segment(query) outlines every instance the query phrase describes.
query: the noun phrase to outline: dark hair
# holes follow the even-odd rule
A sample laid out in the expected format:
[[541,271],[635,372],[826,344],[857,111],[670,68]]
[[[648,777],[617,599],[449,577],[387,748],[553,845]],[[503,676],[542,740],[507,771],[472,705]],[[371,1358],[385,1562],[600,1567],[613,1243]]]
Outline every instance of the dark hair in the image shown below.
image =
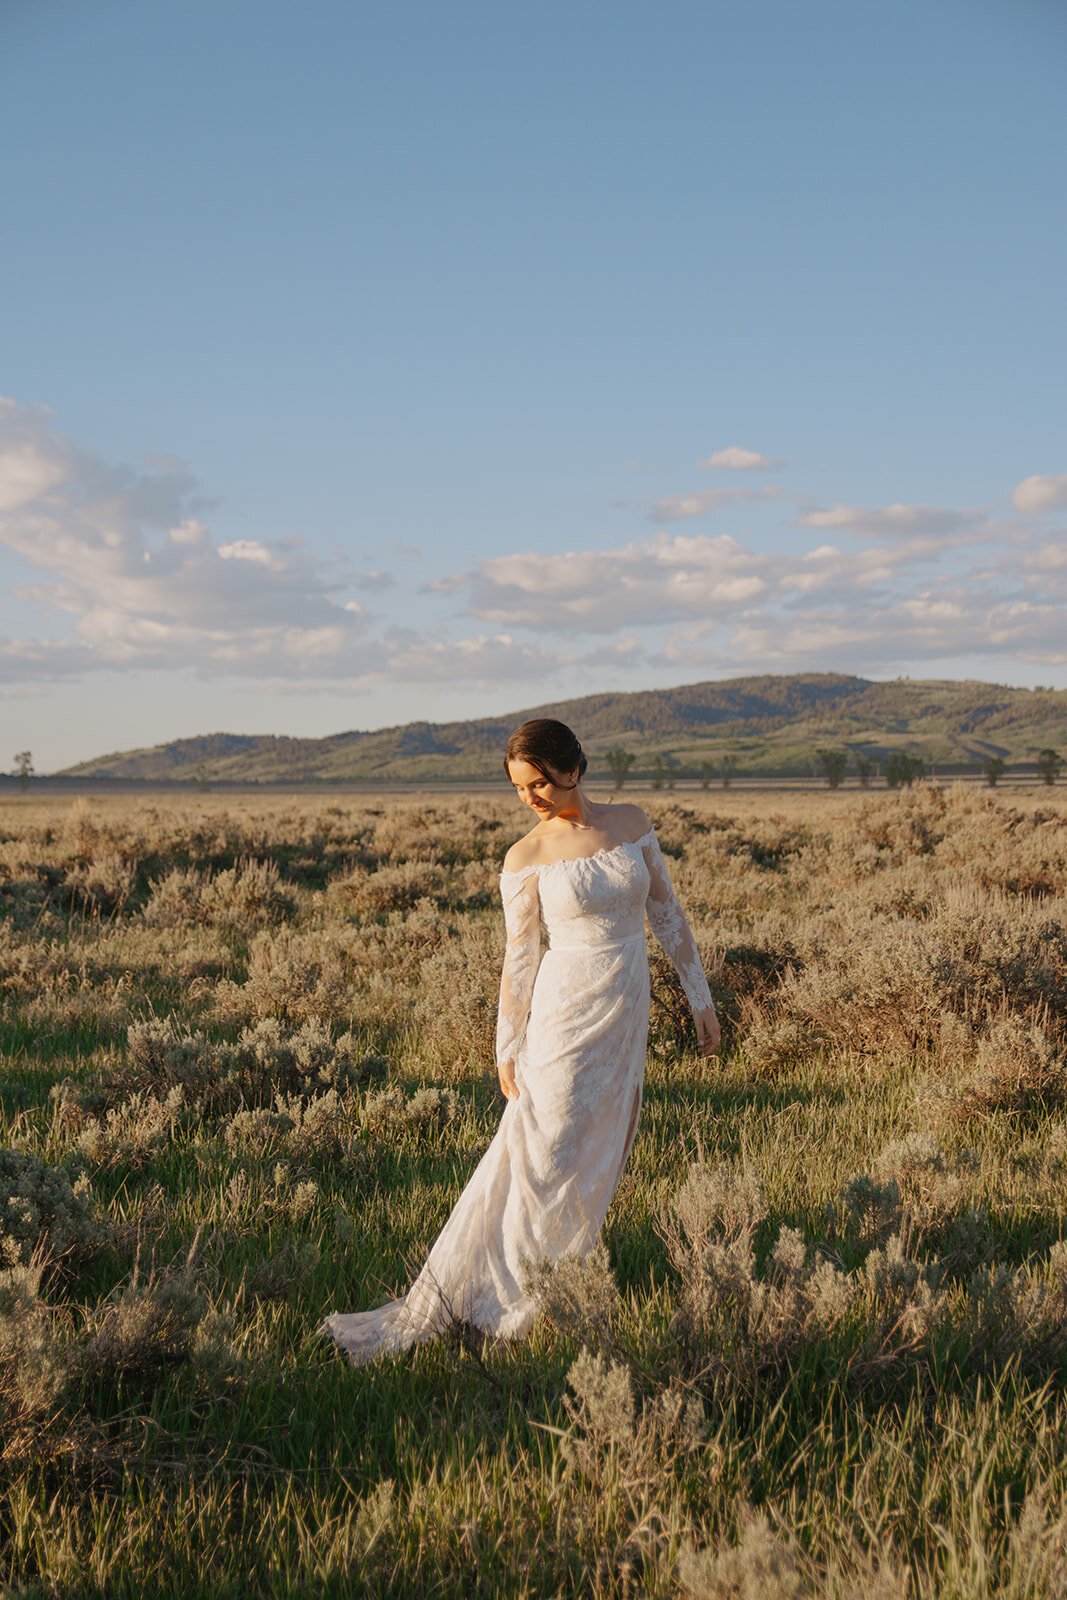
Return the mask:
[[524,723],[512,733],[508,741],[503,768],[510,778],[509,765],[511,761],[523,761],[534,767],[553,782],[577,769],[579,781],[587,769],[587,759],[577,738],[569,727],[555,719],[533,719]]

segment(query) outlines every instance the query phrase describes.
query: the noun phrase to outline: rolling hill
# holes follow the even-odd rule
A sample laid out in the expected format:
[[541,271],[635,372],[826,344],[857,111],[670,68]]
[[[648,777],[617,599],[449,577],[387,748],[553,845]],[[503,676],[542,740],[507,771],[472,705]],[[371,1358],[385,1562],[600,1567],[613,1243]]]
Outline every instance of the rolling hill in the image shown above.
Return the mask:
[[904,748],[947,772],[972,770],[993,754],[1012,764],[1031,763],[1038,748],[1053,747],[1067,754],[1067,691],[1013,688],[973,681],[930,680],[878,682],[835,673],[747,677],[660,690],[599,694],[523,709],[498,717],[438,724],[422,722],[364,732],[352,731],[317,739],[218,733],[100,757],[68,769],[64,776],[150,781],[283,782],[404,781],[481,779],[496,776],[509,731],[531,715],[556,716],[577,728],[594,771],[606,775],[604,752],[619,745],[634,753],[636,777],[660,754],[680,775],[731,754],[740,774],[787,777],[811,774],[816,750],[833,746],[878,759]]

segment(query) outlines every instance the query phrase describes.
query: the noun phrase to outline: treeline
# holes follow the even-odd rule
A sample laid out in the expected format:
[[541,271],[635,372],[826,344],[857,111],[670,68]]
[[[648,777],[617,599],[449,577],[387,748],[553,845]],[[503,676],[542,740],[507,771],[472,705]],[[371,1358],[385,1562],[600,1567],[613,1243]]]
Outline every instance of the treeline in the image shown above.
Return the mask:
[[[605,752],[603,759],[617,791],[630,779],[650,783],[654,789],[672,788],[678,780],[697,780],[705,790],[715,782],[728,789],[736,777],[744,777],[738,756],[730,752],[721,753],[716,759],[686,764],[667,752],[658,753],[641,766],[635,754],[619,746]],[[868,788],[874,779],[881,776],[889,789],[903,788],[932,775],[931,765],[923,757],[904,750],[893,751],[881,759],[859,751],[821,747],[812,752],[812,770],[822,775],[831,789],[839,788],[851,772],[862,788]],[[1049,786],[1055,784],[1066,762],[1054,748],[1045,748],[1036,753],[1033,763],[1015,764],[1015,771],[1023,765],[1031,767],[1040,781]],[[970,770],[981,773],[991,788],[1013,769],[1000,756],[991,756]],[[761,768],[759,777],[770,776]]]

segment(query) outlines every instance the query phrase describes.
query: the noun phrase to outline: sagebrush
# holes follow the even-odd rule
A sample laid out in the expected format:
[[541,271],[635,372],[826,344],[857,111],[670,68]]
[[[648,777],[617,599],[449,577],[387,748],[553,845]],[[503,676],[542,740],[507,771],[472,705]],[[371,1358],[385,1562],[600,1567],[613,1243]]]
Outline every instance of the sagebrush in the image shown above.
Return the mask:
[[0,1569],[12,1595],[484,1595],[960,1597],[1067,1595],[1067,1245],[1067,812],[1054,789],[1039,796],[920,785],[898,794],[673,791],[646,797],[725,1018],[721,1059],[697,1058],[678,981],[652,949],[653,1009],[643,1122],[599,1247],[588,1259],[526,1265],[544,1314],[527,1339],[497,1343],[458,1323],[446,1339],[355,1372],[315,1335],[327,1311],[371,1305],[403,1291],[491,1137],[501,1111],[491,1042],[503,935],[495,877],[524,819],[508,795],[160,797],[6,802],[0,818]]

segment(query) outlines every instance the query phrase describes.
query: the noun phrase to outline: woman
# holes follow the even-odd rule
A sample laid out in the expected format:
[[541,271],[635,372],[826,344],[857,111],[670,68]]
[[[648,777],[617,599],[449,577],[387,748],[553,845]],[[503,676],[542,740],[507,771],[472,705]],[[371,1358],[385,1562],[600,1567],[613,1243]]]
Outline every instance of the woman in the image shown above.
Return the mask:
[[[649,978],[644,932],[644,914],[676,968],[693,1011],[701,1055],[718,1050],[719,1026],[695,944],[675,895],[649,819],[638,806],[592,803],[580,786],[587,760],[570,728],[552,719],[525,722],[509,739],[504,765],[510,781],[539,821],[506,855],[501,881],[507,933],[497,1027],[497,1070],[507,1103],[500,1126],[407,1295],[374,1311],[328,1317],[324,1329],[357,1364],[432,1337],[458,1318],[505,1337],[525,1331],[538,1309],[524,1289],[527,1262],[587,1252],[595,1242],[635,1137],[641,1101],[649,1015]],[[541,958],[541,924],[548,932],[548,951]]]

